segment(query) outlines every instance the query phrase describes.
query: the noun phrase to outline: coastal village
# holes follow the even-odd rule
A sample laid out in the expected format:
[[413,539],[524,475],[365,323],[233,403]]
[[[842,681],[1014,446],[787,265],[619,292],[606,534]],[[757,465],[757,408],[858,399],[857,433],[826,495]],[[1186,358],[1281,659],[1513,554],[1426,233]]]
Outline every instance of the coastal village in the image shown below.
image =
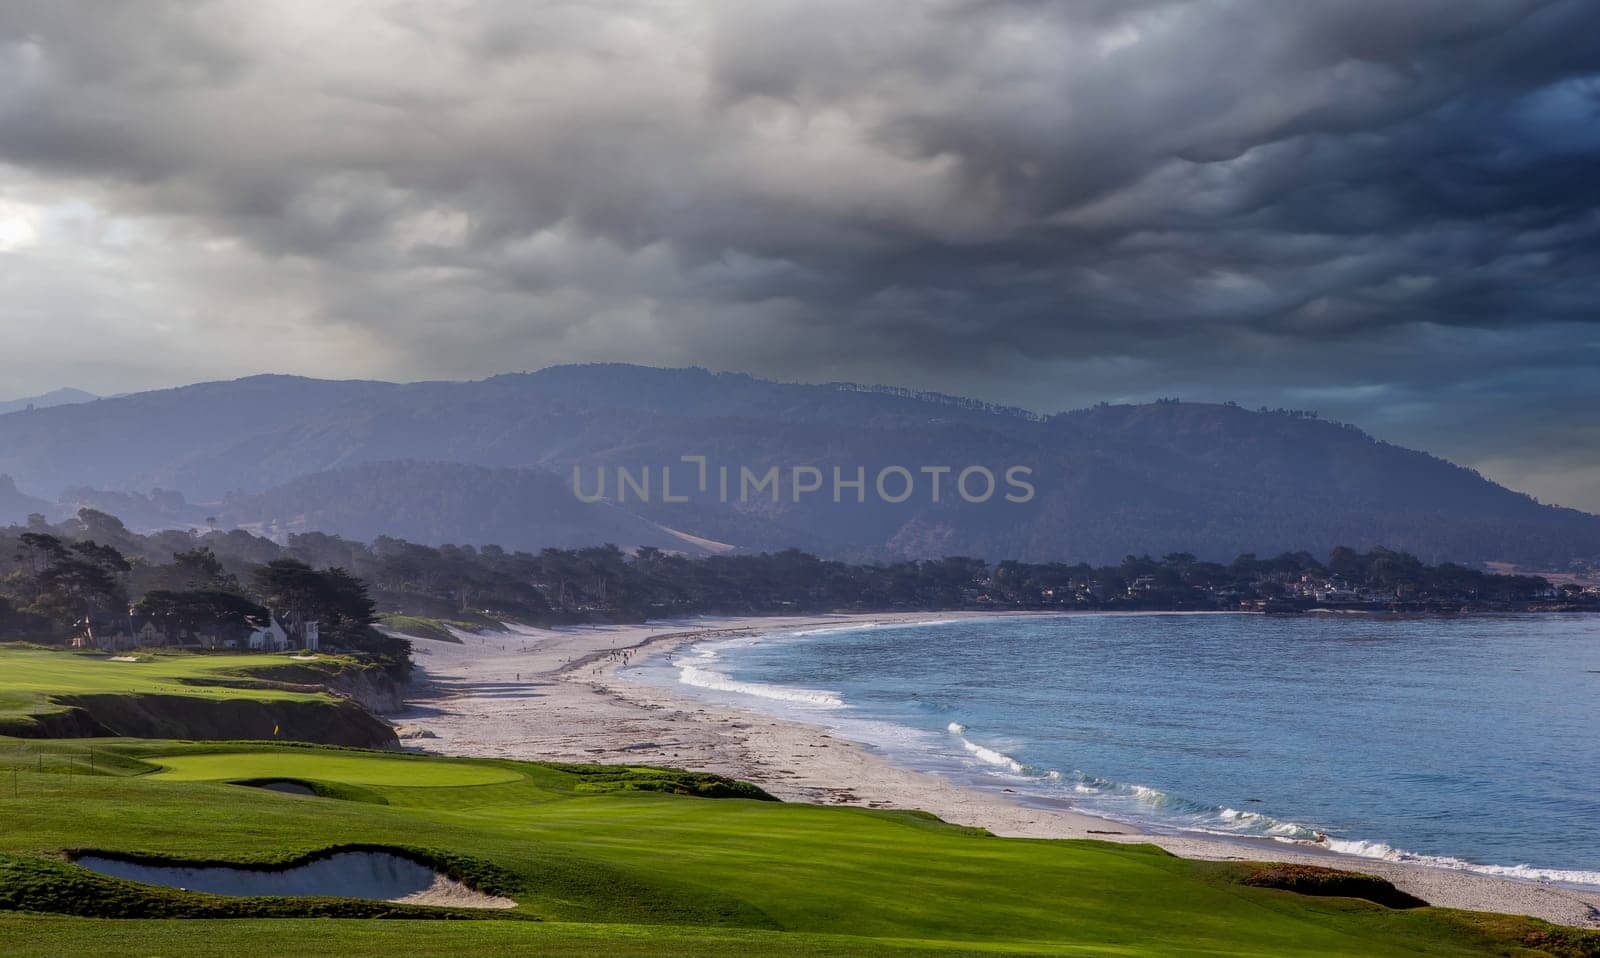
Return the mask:
[[993,562],[971,557],[869,562],[830,560],[798,550],[696,559],[644,547],[630,554],[615,546],[543,550],[537,554],[466,546],[431,547],[388,538],[369,545],[320,534],[296,536],[287,547],[240,532],[197,536],[134,533],[113,516],[86,509],[57,526],[0,527],[0,638],[112,653],[151,647],[220,651],[365,650],[405,668],[406,641],[377,627],[383,616],[451,621],[481,628],[504,622],[551,626],[724,614],[937,611],[1233,611],[1291,614],[1320,610],[1384,613],[1560,612],[1600,610],[1600,586],[1589,567],[1540,574],[1429,562],[1402,550],[1335,548],[1323,559],[1304,551],[1212,561],[1189,553],[1127,556],[1118,564]]
[[218,651],[231,650],[260,652],[317,651],[321,649],[320,627],[317,621],[296,622],[287,628],[274,613],[263,623],[230,623],[218,621],[192,626],[174,626],[163,622],[155,616],[141,613],[135,606],[125,615],[91,615],[81,620],[70,644],[72,648],[117,652],[154,648]]
[[[1436,610],[1454,607],[1471,608],[1476,604],[1502,604],[1514,601],[1520,604],[1533,602],[1587,604],[1600,604],[1600,585],[1560,585],[1533,583],[1511,595],[1468,590],[1445,593],[1431,592],[1414,584],[1401,584],[1384,588],[1354,584],[1341,578],[1306,574],[1286,581],[1273,583],[1277,594],[1256,595],[1236,587],[1215,587],[1204,590],[1221,610],[1235,604],[1242,611],[1288,612],[1327,609],[1357,611],[1389,611],[1421,606]],[[1125,596],[1132,600],[1154,596],[1162,590],[1155,576],[1138,576],[1126,586]]]
[[1450,563],[1429,565],[1406,553],[1379,548],[1362,553],[1340,547],[1324,563],[1305,553],[1289,553],[1266,559],[1245,555],[1228,564],[1203,561],[1183,552],[1156,558],[1128,556],[1120,565],[1102,567],[1001,563],[962,586],[963,607],[1098,610],[1196,610],[1292,613],[1320,610],[1380,612],[1575,611],[1600,609],[1600,582],[1585,576],[1556,581],[1544,575],[1491,572]]

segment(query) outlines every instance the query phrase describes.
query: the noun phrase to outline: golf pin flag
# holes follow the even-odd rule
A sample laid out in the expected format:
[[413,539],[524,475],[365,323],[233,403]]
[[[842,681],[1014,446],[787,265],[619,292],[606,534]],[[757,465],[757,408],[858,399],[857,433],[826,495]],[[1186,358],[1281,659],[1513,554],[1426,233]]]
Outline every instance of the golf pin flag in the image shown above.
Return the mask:
[[275,724],[273,734],[276,738],[279,734],[279,725]]

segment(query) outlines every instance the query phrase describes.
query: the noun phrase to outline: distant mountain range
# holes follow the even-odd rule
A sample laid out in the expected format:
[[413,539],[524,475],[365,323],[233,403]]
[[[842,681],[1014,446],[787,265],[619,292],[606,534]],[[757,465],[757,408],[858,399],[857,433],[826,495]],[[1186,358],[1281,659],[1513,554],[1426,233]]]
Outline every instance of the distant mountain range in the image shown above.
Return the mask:
[[0,475],[0,521],[21,521],[27,516],[34,513],[47,514],[57,510],[57,505],[46,500],[24,494],[17,487],[11,476]]
[[32,409],[42,409],[55,406],[77,404],[92,401],[100,397],[75,388],[61,388],[45,394],[8,401],[0,401],[0,415]]
[[[1443,460],[1376,440],[1357,429],[1301,414],[1210,404],[1105,405],[1050,417],[949,397],[846,385],[793,385],[701,370],[591,364],[465,383],[334,382],[271,375],[0,415],[0,472],[16,479],[12,500],[0,486],[0,519],[14,520],[46,499],[112,511],[134,526],[235,524],[281,534],[314,529],[365,539],[385,534],[431,543],[492,543],[527,549],[607,541],[689,551],[802,549],[850,559],[966,554],[992,558],[1110,562],[1130,553],[1191,552],[1206,558],[1380,545],[1410,550],[1431,561],[1506,561],[1548,567],[1600,555],[1600,517],[1541,504]],[[964,502],[954,483],[962,469],[987,468],[998,486],[987,503]],[[782,479],[776,503],[765,488],[739,502],[740,467],[759,479],[776,466]],[[1005,469],[1021,466],[1035,493],[1024,503],[1005,502]],[[616,466],[635,478],[651,472],[651,502],[617,493]],[[591,494],[601,471],[607,476],[606,502],[581,503],[572,492],[574,466]],[[831,494],[834,467],[847,481],[863,470],[866,503],[847,485],[838,504]],[[898,504],[880,497],[873,480],[888,468],[890,498],[911,478],[917,492]],[[922,467],[947,468],[937,503]],[[661,469],[671,467],[671,491],[689,502],[662,501]],[[720,497],[718,466],[731,470],[729,502]],[[699,492],[699,465],[683,456],[706,456],[707,492]],[[820,491],[795,493],[813,477],[822,479]]]

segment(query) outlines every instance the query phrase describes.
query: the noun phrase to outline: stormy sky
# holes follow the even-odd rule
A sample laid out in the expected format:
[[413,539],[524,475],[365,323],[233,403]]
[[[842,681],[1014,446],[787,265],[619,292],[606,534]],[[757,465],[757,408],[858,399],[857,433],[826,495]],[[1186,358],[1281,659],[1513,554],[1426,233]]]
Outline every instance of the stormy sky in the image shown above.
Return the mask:
[[0,400],[69,384],[102,394],[269,371],[331,377],[470,378],[570,361],[614,360],[741,370],[786,379],[885,382],[979,396],[1045,410],[1164,396],[1308,408],[1466,463],[1545,500],[1600,510],[1600,5],[1590,0],[948,0],[652,2],[99,3],[23,0],[0,8]]

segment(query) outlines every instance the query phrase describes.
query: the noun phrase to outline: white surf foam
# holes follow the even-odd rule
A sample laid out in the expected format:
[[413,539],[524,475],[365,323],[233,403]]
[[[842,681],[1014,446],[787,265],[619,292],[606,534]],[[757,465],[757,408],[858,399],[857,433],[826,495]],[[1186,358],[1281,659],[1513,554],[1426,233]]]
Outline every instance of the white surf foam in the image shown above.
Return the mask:
[[719,672],[692,665],[682,665],[679,670],[679,678],[684,684],[700,688],[752,696],[776,701],[802,704],[829,709],[844,708],[844,703],[838,693],[832,691],[780,686],[771,684],[739,681]]
[[1403,850],[1378,841],[1332,837],[1310,826],[1228,806],[1210,806],[1184,799],[1163,790],[1134,783],[1114,782],[1075,771],[1067,775],[1055,770],[1042,771],[1028,767],[1011,756],[966,738],[967,726],[951,721],[946,728],[957,739],[964,751],[988,765],[1054,782],[1066,782],[1074,793],[1091,800],[1085,809],[1133,824],[1155,825],[1195,833],[1234,838],[1261,838],[1320,849],[1354,857],[1415,864],[1528,881],[1600,887],[1600,871],[1538,867],[1525,864],[1511,865],[1480,864],[1453,857],[1428,855]]
[[855,622],[820,626],[807,629],[773,631],[751,636],[736,636],[690,646],[672,661],[679,682],[688,686],[825,709],[847,708],[840,692],[738,680],[712,667],[724,651],[770,642],[806,638],[827,634],[921,627],[966,621],[961,618],[914,622],[888,621]]
[[1600,871],[1569,869],[1542,868],[1525,864],[1511,865],[1479,864],[1448,856],[1425,855],[1395,848],[1385,843],[1358,839],[1342,839],[1329,837],[1317,843],[1337,853],[1370,859],[1419,864],[1492,876],[1530,881],[1592,886],[1600,886]]
[[722,650],[732,647],[751,644],[755,639],[742,637],[691,647],[684,656],[674,660],[673,664],[678,670],[678,680],[688,686],[825,709],[837,709],[845,707],[839,692],[738,680],[711,667],[718,661]]
[[895,629],[910,629],[967,622],[978,623],[990,620],[982,618],[948,618],[944,619],[904,621],[872,621],[833,625],[825,625],[804,629],[781,631],[769,633],[761,637],[807,637],[820,635],[859,632],[881,631]]
[[1026,774],[1030,771],[1027,766],[1008,754],[973,741],[965,736],[967,727],[957,722],[952,722],[947,725],[947,731],[954,735],[965,751],[985,764],[1005,769],[1016,774]]
[[1010,756],[1003,753],[978,744],[962,737],[961,742],[964,748],[970,753],[984,763],[1004,768],[1019,774],[1026,772],[1026,766]]
[[1600,871],[1538,867],[1525,864],[1511,865],[1482,864],[1448,856],[1428,855],[1404,850],[1380,841],[1333,837],[1312,826],[1226,806],[1205,806],[1147,786],[1087,778],[1073,784],[1074,791],[1081,795],[1125,797],[1155,813],[1148,817],[1118,809],[1134,823],[1152,824],[1221,837],[1267,838],[1293,845],[1319,848],[1346,856],[1428,866],[1528,881],[1600,887]]

